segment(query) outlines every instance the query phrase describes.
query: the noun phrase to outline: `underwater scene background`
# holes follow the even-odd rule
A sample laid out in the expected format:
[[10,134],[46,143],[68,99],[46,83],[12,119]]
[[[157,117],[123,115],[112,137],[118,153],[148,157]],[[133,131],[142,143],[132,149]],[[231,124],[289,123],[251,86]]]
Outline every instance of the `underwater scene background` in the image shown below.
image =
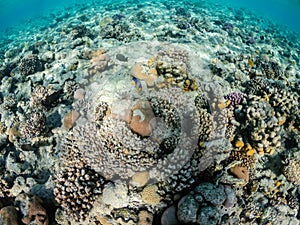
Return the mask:
[[105,225],[109,224],[132,225],[214,225],[241,224],[256,225],[279,224],[300,225],[300,72],[299,68],[300,40],[300,2],[296,0],[250,1],[238,0],[198,1],[85,1],[12,0],[0,1],[0,224],[11,225],[37,224],[42,225]]
[[[300,16],[300,2],[297,0],[263,0],[265,1],[254,0],[250,2],[245,0],[235,0],[231,1],[225,0],[216,0],[198,1],[192,0],[196,4],[203,2],[214,5],[214,4],[226,6],[238,9],[240,8],[244,8],[272,20],[297,32],[300,32],[300,26],[298,21]],[[68,10],[64,8],[77,4],[89,4],[94,1],[82,0],[68,0],[64,1],[54,0],[53,1],[47,0],[40,1],[36,0],[29,0],[25,1],[15,0],[2,0],[0,3],[0,22],[1,20],[0,29],[2,30],[13,25],[17,25],[25,20],[30,20],[50,14],[60,10]],[[110,4],[117,1],[106,1],[98,4]],[[122,0],[118,2],[122,4]],[[141,3],[144,1],[138,1]]]

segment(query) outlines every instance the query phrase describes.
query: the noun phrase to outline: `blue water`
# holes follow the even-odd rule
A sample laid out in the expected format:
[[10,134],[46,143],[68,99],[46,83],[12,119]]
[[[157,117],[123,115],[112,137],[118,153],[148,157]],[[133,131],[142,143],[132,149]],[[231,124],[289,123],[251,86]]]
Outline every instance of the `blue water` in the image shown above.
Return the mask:
[[[0,0],[0,31],[10,27],[24,22],[30,20],[37,20],[41,17],[73,5],[78,4],[90,3],[92,1],[84,0],[10,0]],[[300,34],[300,0],[226,0],[209,0],[205,3],[209,2],[216,3],[238,9],[243,8],[249,10],[273,21],[283,26],[285,26],[289,29],[295,31]],[[193,1],[197,3],[201,1]],[[104,1],[98,1],[99,3]]]
[[[2,0],[0,3],[0,29],[2,30],[30,19],[34,19],[47,14],[75,4],[87,3],[91,1],[83,0],[31,0]],[[297,32],[300,34],[300,0],[251,0],[253,1],[245,0],[220,0],[211,2],[217,3],[239,9],[240,8],[244,8],[272,20]]]
[[287,27],[292,30],[300,34],[300,1],[298,0],[250,0],[252,1],[246,0],[221,0],[220,2],[232,7],[239,8],[244,8],[249,10],[271,20],[277,23]]
[[20,23],[24,23],[30,20],[37,20],[44,16],[46,16],[51,13],[56,13],[54,12],[60,11],[76,4],[81,4],[89,1],[84,0],[29,0],[23,1],[25,0],[0,0],[0,30],[4,30],[13,26],[19,25]]

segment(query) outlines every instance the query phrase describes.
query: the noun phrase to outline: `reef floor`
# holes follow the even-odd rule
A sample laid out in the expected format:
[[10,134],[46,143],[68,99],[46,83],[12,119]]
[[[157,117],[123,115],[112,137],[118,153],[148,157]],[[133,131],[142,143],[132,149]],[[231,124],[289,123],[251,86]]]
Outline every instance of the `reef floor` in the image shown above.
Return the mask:
[[155,224],[160,225],[275,224],[300,225],[300,113],[299,96],[300,75],[299,64],[300,44],[298,35],[245,10],[229,8],[201,1],[196,3],[172,1],[138,2],[127,1],[120,3],[101,4],[94,2],[83,5],[77,5],[8,30],[2,36],[0,43],[0,104],[0,224],[13,225],[29,224],[48,225],[110,224],[133,225]]

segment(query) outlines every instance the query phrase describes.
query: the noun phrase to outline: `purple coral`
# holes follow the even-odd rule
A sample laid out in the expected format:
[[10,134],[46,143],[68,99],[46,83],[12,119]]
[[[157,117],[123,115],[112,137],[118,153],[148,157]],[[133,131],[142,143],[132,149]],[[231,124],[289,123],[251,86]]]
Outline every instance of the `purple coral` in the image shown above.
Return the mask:
[[230,100],[230,106],[234,106],[233,107],[237,105],[242,102],[242,100],[246,97],[248,96],[244,93],[240,92],[232,92],[228,94],[225,97],[226,100]]
[[247,40],[247,44],[254,44],[255,42],[255,38],[254,37],[251,37]]

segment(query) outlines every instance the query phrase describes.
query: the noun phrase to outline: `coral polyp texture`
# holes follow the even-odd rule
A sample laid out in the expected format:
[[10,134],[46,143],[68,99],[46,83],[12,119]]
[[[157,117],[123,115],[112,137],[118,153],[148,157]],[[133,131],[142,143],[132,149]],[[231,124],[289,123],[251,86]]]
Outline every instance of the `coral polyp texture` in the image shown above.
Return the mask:
[[97,195],[101,194],[105,181],[102,177],[90,168],[81,163],[77,165],[69,165],[57,175],[54,193],[56,201],[65,209],[67,215],[73,217],[75,221],[79,221],[85,218],[87,212],[89,212]]
[[139,2],[127,1],[108,3],[101,1],[68,8],[68,13],[52,14],[49,18],[48,26],[39,27],[28,24],[36,32],[30,35],[27,30],[14,33],[13,29],[7,33],[9,38],[0,43],[0,224],[79,225],[156,225],[299,224],[300,174],[300,109],[299,68],[300,40],[295,34],[283,30],[271,22],[243,10],[236,10],[204,1],[200,4],[192,2],[168,1]]
[[37,55],[31,55],[27,56],[22,59],[21,60],[19,64],[19,69],[21,73],[21,74],[25,75],[29,75],[34,73],[43,69],[43,65],[41,61],[40,60]]

